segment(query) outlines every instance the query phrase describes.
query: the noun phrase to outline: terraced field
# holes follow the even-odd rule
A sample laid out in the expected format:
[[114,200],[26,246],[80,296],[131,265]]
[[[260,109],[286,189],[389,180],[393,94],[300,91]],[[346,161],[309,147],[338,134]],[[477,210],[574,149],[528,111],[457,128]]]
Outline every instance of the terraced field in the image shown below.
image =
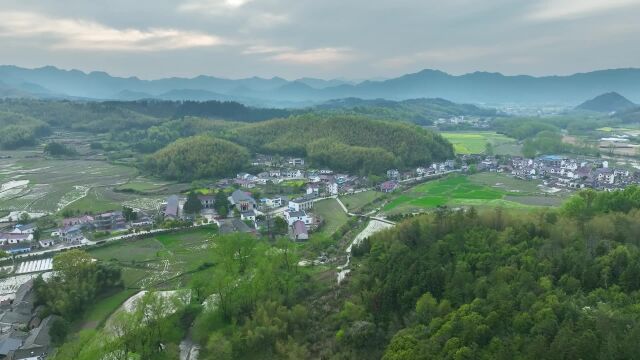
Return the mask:
[[[123,279],[127,288],[145,288],[153,286],[160,286],[165,282],[186,272],[195,270],[210,259],[209,247],[212,243],[211,239],[215,236],[216,230],[200,228],[176,233],[158,235],[154,237],[139,240],[118,242],[107,246],[91,250],[91,255],[98,259],[105,261],[113,261],[123,267]],[[187,281],[181,277],[176,281]]]
[[132,167],[111,164],[104,161],[47,159],[40,157],[37,152],[21,151],[5,151],[0,154],[11,157],[0,159],[0,180],[2,184],[0,191],[0,211],[26,211],[34,213],[41,212],[55,212],[68,207],[83,212],[97,212],[120,208],[123,202],[136,203],[138,208],[147,209],[144,205],[155,209],[163,196],[145,196],[137,194],[115,193],[112,189],[128,182],[137,175],[137,170]]

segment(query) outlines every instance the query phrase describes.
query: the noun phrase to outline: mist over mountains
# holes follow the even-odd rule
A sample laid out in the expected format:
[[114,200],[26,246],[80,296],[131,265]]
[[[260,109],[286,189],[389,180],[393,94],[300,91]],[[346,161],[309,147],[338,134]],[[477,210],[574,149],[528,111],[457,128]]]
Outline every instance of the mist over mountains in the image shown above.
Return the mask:
[[609,92],[623,93],[633,102],[640,103],[640,68],[602,70],[565,76],[507,76],[499,73],[477,72],[457,76],[434,70],[426,70],[382,81],[364,81],[357,83],[339,79],[329,80],[306,78],[290,81],[279,77],[267,78],[254,77],[242,79],[227,79],[209,76],[199,76],[192,78],[167,78],[155,80],[143,80],[136,77],[115,77],[103,72],[86,73],[76,70],[62,70],[51,66],[35,69],[28,69],[6,65],[0,67],[0,97],[69,98],[96,100],[127,100],[150,99],[173,100],[233,100],[256,106],[306,106],[334,99],[349,98],[401,100],[420,98],[442,98],[457,102],[490,104],[521,103],[578,105],[587,99]]

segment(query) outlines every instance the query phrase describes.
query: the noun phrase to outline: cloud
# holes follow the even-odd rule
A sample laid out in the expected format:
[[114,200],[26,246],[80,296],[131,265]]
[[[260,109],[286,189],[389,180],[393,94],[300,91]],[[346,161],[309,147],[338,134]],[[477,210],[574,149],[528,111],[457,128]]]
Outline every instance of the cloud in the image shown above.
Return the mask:
[[497,46],[461,46],[445,48],[433,49],[417,52],[409,56],[397,56],[384,59],[377,63],[378,67],[394,69],[403,68],[410,65],[419,64],[424,64],[437,63],[435,64],[466,62],[495,54],[501,51],[501,48]]
[[178,11],[189,12],[204,12],[214,14],[222,14],[227,11],[234,10],[242,7],[253,0],[190,0],[178,6]]
[[284,14],[265,13],[262,13],[252,16],[247,20],[249,27],[258,29],[263,28],[270,28],[289,22],[290,20],[289,16]]
[[306,65],[321,65],[331,63],[345,62],[353,59],[354,55],[352,50],[349,48],[323,47],[325,48],[319,48],[303,50],[288,50],[277,53],[268,57],[267,60],[284,63]]
[[295,51],[295,49],[291,47],[285,46],[279,46],[257,45],[253,45],[245,49],[242,53],[246,55],[261,54],[266,54],[283,53],[288,52]]
[[0,14],[0,36],[14,38],[30,38],[36,41],[47,40],[50,48],[57,49],[92,50],[127,51],[159,51],[214,46],[224,44],[224,40],[216,36],[203,33],[167,28],[151,28],[144,30],[132,28],[119,29],[110,27],[96,22],[66,18],[54,18],[31,12],[6,12]]
[[530,20],[541,21],[562,20],[578,18],[601,14],[607,11],[619,9],[636,5],[640,5],[640,0],[564,0],[560,1],[556,0],[546,0],[534,7],[533,11],[526,16]]

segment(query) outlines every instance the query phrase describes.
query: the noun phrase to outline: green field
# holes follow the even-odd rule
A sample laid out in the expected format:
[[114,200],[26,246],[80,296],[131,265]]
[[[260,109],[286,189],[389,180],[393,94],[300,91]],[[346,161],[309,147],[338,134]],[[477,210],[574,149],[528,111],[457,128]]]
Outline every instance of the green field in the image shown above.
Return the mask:
[[478,132],[442,132],[441,135],[453,144],[455,152],[459,154],[481,154],[485,152],[486,144],[489,143],[493,144],[495,154],[507,154],[516,155],[520,153],[520,146],[518,145],[516,140],[494,132],[486,131],[482,131]]
[[180,277],[179,281],[187,281],[181,277],[185,272],[194,271],[205,263],[210,261],[210,255],[208,249],[216,232],[211,229],[200,228],[181,232],[158,235],[154,237],[138,240],[118,242],[90,250],[92,256],[103,261],[112,261],[120,265],[123,269],[123,279],[127,288],[146,288],[161,285],[166,281],[175,277]]
[[324,220],[324,224],[319,231],[327,235],[332,235],[339,228],[347,222],[348,217],[335,199],[326,199],[315,203],[312,212],[317,215],[321,216]]
[[519,209],[535,206],[548,206],[557,205],[562,201],[562,197],[551,197],[541,192],[538,187],[539,182],[519,180],[506,175],[494,173],[480,173],[469,176],[452,176],[418,185],[402,193],[384,206],[383,210],[389,214],[413,212],[445,205],[453,207],[462,206],[490,207],[501,206],[506,208]]
[[368,191],[360,192],[360,193],[343,196],[340,197],[340,199],[347,208],[351,211],[357,212],[362,210],[363,207],[371,203],[382,196],[383,193],[376,191],[370,190]]
[[99,213],[110,211],[119,210],[122,208],[122,204],[104,196],[105,189],[101,188],[93,188],[87,191],[87,195],[73,202],[65,207],[65,209],[82,212]]
[[126,289],[97,300],[84,316],[82,323],[77,326],[81,329],[95,329],[105,322],[109,316],[115,312],[126,300],[137,292],[137,290]]
[[168,184],[163,182],[158,182],[150,180],[140,179],[134,179],[136,180],[121,185],[114,188],[119,191],[127,192],[150,193],[154,193],[162,190],[166,188]]

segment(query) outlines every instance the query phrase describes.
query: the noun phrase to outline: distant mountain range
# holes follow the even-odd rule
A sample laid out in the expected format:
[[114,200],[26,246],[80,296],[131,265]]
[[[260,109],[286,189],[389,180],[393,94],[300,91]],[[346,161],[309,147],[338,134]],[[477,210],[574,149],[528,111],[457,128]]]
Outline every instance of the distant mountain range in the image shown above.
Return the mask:
[[112,76],[103,72],[86,73],[76,70],[62,70],[51,66],[35,69],[27,69],[14,66],[0,66],[0,97],[71,98],[109,100],[161,99],[168,100],[232,100],[256,106],[307,106],[335,99],[349,98],[401,100],[420,98],[443,98],[457,102],[484,104],[524,103],[577,105],[587,98],[592,98],[606,92],[623,93],[636,102],[640,101],[640,69],[621,69],[603,70],[566,76],[508,76],[497,73],[477,72],[457,76],[434,70],[425,70],[391,79],[378,81],[365,81],[357,83],[339,79],[329,80],[306,78],[290,81],[277,77],[268,79],[257,77],[233,80],[201,75],[194,78],[169,78],[154,80],[144,80],[134,77],[125,78]]
[[598,96],[592,99],[586,101],[577,107],[578,110],[584,110],[609,113],[625,111],[636,107],[637,105],[616,92],[610,92]]

